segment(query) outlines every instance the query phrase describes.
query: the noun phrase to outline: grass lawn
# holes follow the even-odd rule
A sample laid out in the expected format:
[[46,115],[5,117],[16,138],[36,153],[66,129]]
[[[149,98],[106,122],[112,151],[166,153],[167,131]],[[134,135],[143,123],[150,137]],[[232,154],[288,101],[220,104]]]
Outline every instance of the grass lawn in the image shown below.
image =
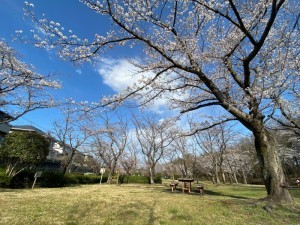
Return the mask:
[[204,196],[198,193],[183,194],[181,191],[171,192],[168,184],[158,185],[108,185],[104,184],[100,185],[89,185],[51,189],[47,188],[25,189],[20,190],[0,189],[0,224],[22,224],[26,225],[39,224],[84,224],[88,225],[97,224],[109,224],[113,225],[122,224],[150,225],[163,224],[177,225],[184,224],[189,224],[193,225],[200,224],[206,225],[213,224],[262,224],[267,225],[284,224],[288,225],[295,224],[300,224],[300,189],[295,189],[290,191],[295,200],[295,205],[291,207],[277,207],[270,213],[262,209],[265,204],[264,202],[257,203],[257,199],[265,196],[265,192],[264,187],[260,186],[246,185],[228,185],[216,186],[206,183]]

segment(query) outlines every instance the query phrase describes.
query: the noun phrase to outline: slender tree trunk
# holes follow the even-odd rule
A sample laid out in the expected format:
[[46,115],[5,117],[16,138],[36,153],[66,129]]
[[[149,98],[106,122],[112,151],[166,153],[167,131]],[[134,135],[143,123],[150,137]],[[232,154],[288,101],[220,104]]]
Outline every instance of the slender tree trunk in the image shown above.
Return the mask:
[[12,173],[14,166],[12,164],[8,164],[6,171],[6,174],[10,177]]
[[278,153],[278,151],[275,145],[275,141],[268,131],[263,128],[259,129],[253,131],[255,139],[255,145],[257,154],[260,161],[263,178],[266,189],[268,195],[268,199],[272,200],[276,202],[280,202],[291,203],[292,199],[288,191],[285,177],[280,159]]
[[120,175],[118,170],[116,171],[117,173],[117,181],[116,182],[118,186],[119,184],[119,175]]
[[231,185],[233,183],[232,178],[232,176],[229,172],[228,175]]
[[222,181],[225,185],[226,181],[226,177],[224,171],[223,170],[221,171],[222,177]]
[[154,184],[154,174],[155,172],[153,167],[150,167],[149,170],[150,175],[149,173],[150,176],[150,184]]
[[214,165],[214,175],[216,184],[219,184],[220,182],[220,180],[218,174],[218,166],[216,165]]
[[112,183],[112,173],[113,175],[112,170],[109,170],[108,175],[107,183],[110,184]]
[[245,185],[246,183],[247,185],[247,176],[244,170],[242,170],[243,181]]
[[65,174],[69,171],[68,170],[72,163],[73,159],[75,155],[75,149],[72,149],[71,156],[68,158],[66,163],[64,167],[63,168],[63,174]]
[[236,172],[233,172],[233,177],[236,184],[238,184],[239,183],[236,175]]
[[216,183],[214,175],[212,175],[212,181],[214,185]]
[[17,168],[20,167],[19,163],[17,162],[13,162],[15,163],[9,163],[6,169],[6,173],[8,177],[13,177],[15,176],[24,170],[26,166],[22,165],[24,166],[21,168]]

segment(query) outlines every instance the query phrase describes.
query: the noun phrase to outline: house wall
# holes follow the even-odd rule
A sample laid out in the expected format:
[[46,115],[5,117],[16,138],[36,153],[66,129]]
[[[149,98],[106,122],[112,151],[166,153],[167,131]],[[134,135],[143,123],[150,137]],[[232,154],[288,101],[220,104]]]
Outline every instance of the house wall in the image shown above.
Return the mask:
[[5,124],[1,123],[3,124],[0,124],[0,144],[4,138],[6,134],[8,134],[11,128],[9,125]]

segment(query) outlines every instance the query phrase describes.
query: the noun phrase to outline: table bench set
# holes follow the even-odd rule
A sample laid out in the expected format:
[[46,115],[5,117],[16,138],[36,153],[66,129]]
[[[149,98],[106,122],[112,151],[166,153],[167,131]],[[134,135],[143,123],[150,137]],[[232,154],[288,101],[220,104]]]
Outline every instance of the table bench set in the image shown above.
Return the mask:
[[[191,192],[191,183],[194,182],[194,179],[186,178],[179,178],[178,181],[181,182],[181,187],[183,194],[186,191]],[[176,189],[179,183],[177,182],[172,182],[173,183],[170,183],[171,190],[173,193]],[[197,186],[196,186],[199,192],[200,193],[202,194],[204,190],[204,186],[201,184],[197,184]]]

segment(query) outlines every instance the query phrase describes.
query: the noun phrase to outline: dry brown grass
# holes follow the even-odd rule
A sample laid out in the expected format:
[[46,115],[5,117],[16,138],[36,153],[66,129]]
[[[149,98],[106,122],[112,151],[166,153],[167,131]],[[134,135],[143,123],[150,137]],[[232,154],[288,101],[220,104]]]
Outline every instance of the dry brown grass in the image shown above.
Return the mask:
[[232,186],[234,185],[218,186],[206,184],[206,190],[204,195],[197,193],[183,194],[179,191],[172,193],[167,185],[108,185],[90,185],[52,189],[40,188],[32,190],[18,190],[0,189],[0,224],[84,224],[88,225],[97,224],[110,224],[114,225],[121,224],[143,225],[170,224],[174,225],[187,224],[195,225],[200,224],[291,224],[300,224],[300,189],[291,191],[295,199],[296,204],[292,207],[279,207],[273,210],[271,214],[262,209],[264,203],[252,204],[256,199],[265,196],[264,187],[245,185]]

